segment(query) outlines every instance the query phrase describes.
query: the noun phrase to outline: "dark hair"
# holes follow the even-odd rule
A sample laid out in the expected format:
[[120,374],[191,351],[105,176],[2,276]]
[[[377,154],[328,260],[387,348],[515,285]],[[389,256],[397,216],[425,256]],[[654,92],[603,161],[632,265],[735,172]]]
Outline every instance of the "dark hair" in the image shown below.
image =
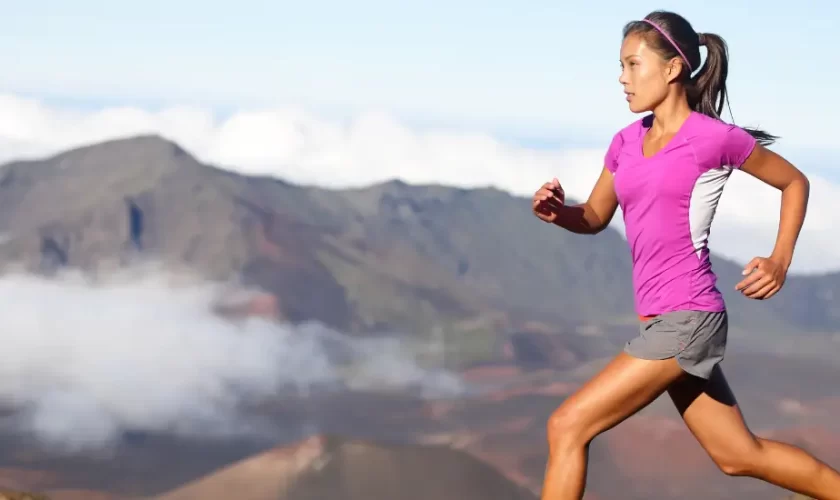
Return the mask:
[[[720,120],[724,104],[728,104],[726,81],[728,73],[728,49],[726,43],[720,36],[710,33],[697,33],[686,19],[675,13],[661,10],[652,12],[641,21],[632,21],[624,27],[623,34],[625,38],[631,34],[639,34],[645,37],[651,47],[667,60],[677,57],[682,59],[681,51],[687,61],[683,61],[683,70],[679,77],[684,85],[691,109],[708,116]],[[743,127],[763,145],[772,144],[778,137],[761,130]],[[701,68],[700,45],[705,45],[707,49],[707,59]],[[668,35],[679,48],[679,50],[653,26],[649,23],[654,24]],[[700,69],[693,77],[691,68]]]

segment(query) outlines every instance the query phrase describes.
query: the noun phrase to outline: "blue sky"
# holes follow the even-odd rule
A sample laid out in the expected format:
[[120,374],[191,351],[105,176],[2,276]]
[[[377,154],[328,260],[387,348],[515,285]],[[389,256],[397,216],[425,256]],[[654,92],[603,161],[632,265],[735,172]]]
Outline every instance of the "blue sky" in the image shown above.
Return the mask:
[[[224,109],[271,104],[298,105],[341,116],[372,108],[390,111],[419,124],[480,127],[535,141],[563,138],[600,143],[605,135],[631,118],[620,95],[617,58],[622,24],[663,5],[650,2],[465,1],[316,1],[166,1],[122,2],[80,0],[7,3],[3,15],[0,89],[90,105],[131,102],[146,105],[189,102]],[[733,110],[739,123],[762,125],[785,137],[784,146],[832,146],[833,117],[840,112],[839,100],[827,97],[837,78],[830,23],[840,17],[840,4],[832,2],[801,2],[795,10],[788,1],[751,2],[718,0],[710,2],[672,2],[699,30],[717,32],[729,41],[732,55],[730,80]]]
[[[115,135],[157,131],[178,141],[203,160],[304,182],[366,183],[397,176],[409,181],[495,186],[525,195],[551,175],[559,175],[573,197],[585,197],[598,173],[603,152],[613,133],[637,117],[628,112],[618,80],[622,25],[658,8],[677,9],[700,31],[718,33],[730,43],[730,102],[737,125],[760,126],[783,138],[775,148],[813,177],[812,206],[803,237],[806,256],[796,265],[801,269],[833,268],[840,260],[840,239],[829,218],[840,209],[840,149],[834,136],[840,103],[834,96],[838,74],[833,25],[840,16],[837,2],[726,1],[653,3],[606,0],[597,2],[513,1],[266,1],[158,0],[132,1],[54,1],[4,2],[0,31],[0,159],[46,153]],[[770,250],[776,234],[778,194],[739,177],[721,202],[716,249],[740,261]]]

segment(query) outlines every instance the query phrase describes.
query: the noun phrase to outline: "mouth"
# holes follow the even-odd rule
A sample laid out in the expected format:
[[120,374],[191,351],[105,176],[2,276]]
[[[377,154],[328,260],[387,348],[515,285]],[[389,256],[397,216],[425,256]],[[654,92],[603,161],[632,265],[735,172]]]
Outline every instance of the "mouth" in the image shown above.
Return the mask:
[[634,95],[633,93],[625,92],[626,96],[626,100],[629,101],[631,100]]

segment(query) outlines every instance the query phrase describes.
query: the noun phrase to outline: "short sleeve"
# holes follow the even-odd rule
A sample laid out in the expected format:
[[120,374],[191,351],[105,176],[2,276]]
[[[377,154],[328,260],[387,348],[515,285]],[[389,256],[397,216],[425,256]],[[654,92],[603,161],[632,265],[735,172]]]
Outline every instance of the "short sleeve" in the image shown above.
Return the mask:
[[607,169],[614,175],[618,168],[618,159],[621,148],[623,145],[623,139],[620,132],[615,134],[605,155],[604,164]]
[[750,155],[757,144],[757,140],[745,130],[734,125],[726,125],[722,130],[722,137],[719,138],[720,158],[720,165],[735,168],[740,168]]

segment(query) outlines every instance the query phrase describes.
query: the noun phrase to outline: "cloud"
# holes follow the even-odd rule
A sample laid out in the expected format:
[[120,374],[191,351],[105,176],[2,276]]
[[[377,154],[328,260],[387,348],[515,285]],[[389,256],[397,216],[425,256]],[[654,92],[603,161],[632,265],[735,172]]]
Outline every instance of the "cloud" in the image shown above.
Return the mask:
[[463,388],[460,380],[452,374],[416,363],[405,343],[386,338],[361,340],[346,336],[315,323],[291,326],[253,318],[236,323],[211,313],[212,305],[232,292],[228,286],[191,281],[146,270],[95,283],[73,274],[53,281],[19,274],[0,278],[0,297],[3,319],[3,361],[0,365],[0,407],[18,409],[16,416],[4,426],[30,433],[54,449],[95,449],[109,445],[125,430],[168,432],[200,436],[253,432],[243,406],[276,399],[283,394],[345,389],[405,390],[411,388],[430,396],[457,396]]
[[[532,149],[503,141],[487,134],[456,129],[413,129],[384,113],[371,112],[346,120],[329,120],[295,108],[243,110],[222,118],[205,109],[171,107],[156,111],[114,106],[89,112],[48,106],[38,101],[9,95],[0,96],[0,160],[40,156],[107,139],[154,132],[176,141],[201,160],[247,174],[267,174],[295,182],[334,187],[358,186],[397,177],[411,183],[440,183],[465,187],[494,186],[525,197],[556,175],[571,196],[584,199],[600,173],[604,149]],[[712,248],[721,254],[745,262],[756,255],[769,255],[775,242],[780,204],[780,193],[737,171],[732,177],[720,205],[713,228]],[[840,186],[805,169],[812,181],[812,196],[809,214],[799,245],[794,268],[802,272],[837,268],[840,260],[840,237],[832,228],[830,217],[840,209]],[[613,224],[621,231],[620,213]]]

